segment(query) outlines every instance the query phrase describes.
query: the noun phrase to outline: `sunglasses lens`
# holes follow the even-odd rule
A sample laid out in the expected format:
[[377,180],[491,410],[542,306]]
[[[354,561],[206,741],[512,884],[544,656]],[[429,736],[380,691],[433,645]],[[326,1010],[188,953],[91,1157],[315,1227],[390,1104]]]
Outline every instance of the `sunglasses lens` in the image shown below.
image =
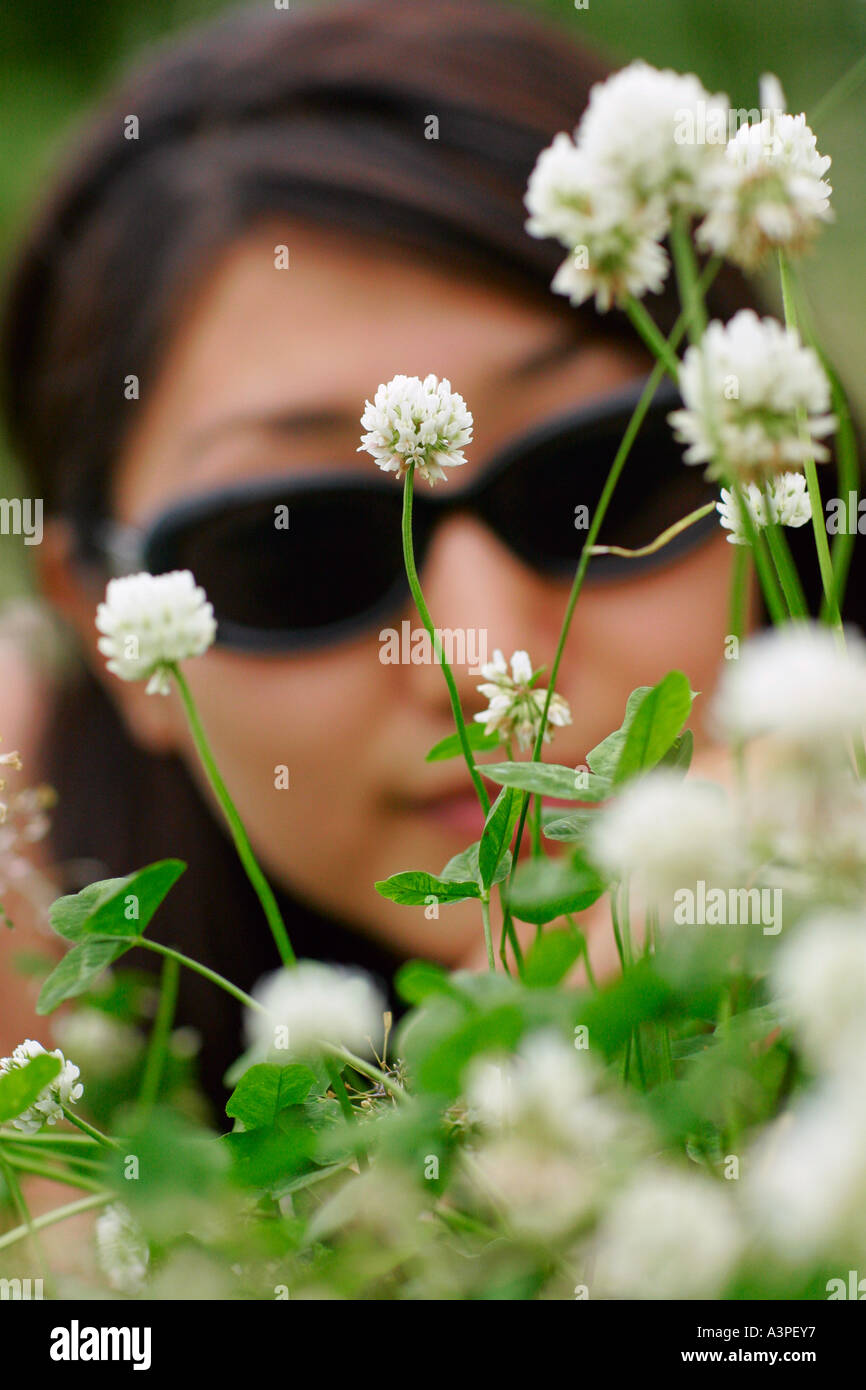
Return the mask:
[[188,567],[213,603],[222,643],[242,645],[254,634],[256,645],[291,646],[329,636],[394,599],[399,604],[403,570],[400,525],[401,493],[354,491],[340,487],[308,490],[281,498],[272,491],[258,500],[232,500],[210,513],[202,511],[155,534],[147,559],[152,572]]
[[[585,420],[563,425],[529,446],[490,484],[487,513],[492,524],[526,561],[554,576],[573,573],[610,468],[628,424],[629,412],[592,423]],[[596,543],[637,549],[648,544],[663,530],[717,494],[704,480],[700,469],[686,467],[665,417],[671,405],[651,411],[643,423],[606,512]],[[606,568],[613,568],[608,557],[596,557],[587,572],[594,578],[603,577]]]

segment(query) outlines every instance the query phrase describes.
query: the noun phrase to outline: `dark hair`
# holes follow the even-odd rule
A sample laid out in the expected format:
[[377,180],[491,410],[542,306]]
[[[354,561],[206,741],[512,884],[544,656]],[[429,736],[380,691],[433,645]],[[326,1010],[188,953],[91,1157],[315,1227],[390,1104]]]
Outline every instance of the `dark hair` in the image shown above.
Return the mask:
[[[377,234],[531,291],[575,322],[575,312],[548,291],[561,249],[526,235],[523,195],[535,158],[556,132],[575,125],[593,83],[607,74],[599,59],[572,46],[566,33],[496,0],[440,0],[426,6],[401,0],[345,0],[292,12],[266,7],[240,10],[168,47],[114,94],[85,132],[30,233],[12,276],[0,344],[9,434],[47,508],[80,523],[107,505],[108,479],[136,407],[124,398],[123,377],[136,374],[145,400],[184,298],[216,253],[259,217],[284,213]],[[158,915],[152,930],[246,987],[277,961],[243,874],[180,761],[141,753],[93,675],[82,668],[58,693],[45,752],[44,774],[61,793],[51,841],[58,861],[98,855],[113,876],[169,854],[185,858],[191,866]],[[212,1097],[220,1098],[222,1073],[237,1051],[239,1019],[234,1003],[195,976],[184,973],[178,1016],[204,1032],[203,1079]],[[398,957],[282,894],[291,934],[300,953],[360,963],[388,978]],[[725,316],[747,300],[736,276],[721,276],[713,310]],[[623,317],[582,311],[597,333],[633,337]],[[658,322],[669,329],[675,307],[669,291],[650,302]],[[438,139],[425,139],[425,124],[438,120]],[[137,139],[124,138],[130,116],[138,121]]]

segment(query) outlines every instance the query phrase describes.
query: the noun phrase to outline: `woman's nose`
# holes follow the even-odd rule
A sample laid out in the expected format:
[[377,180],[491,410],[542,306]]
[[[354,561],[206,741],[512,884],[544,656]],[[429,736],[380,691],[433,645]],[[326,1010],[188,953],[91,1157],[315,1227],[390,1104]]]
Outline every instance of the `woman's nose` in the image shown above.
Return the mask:
[[[508,660],[514,650],[527,649],[534,667],[551,662],[562,617],[562,602],[558,602],[549,582],[537,576],[503,544],[489,528],[470,515],[458,514],[441,523],[433,537],[418,576],[434,626],[439,629],[446,659],[451,665],[463,705],[482,709],[484,700],[476,691],[482,665],[490,660],[498,647]],[[435,664],[427,663],[412,667],[416,692],[446,708],[449,704],[445,684]]]

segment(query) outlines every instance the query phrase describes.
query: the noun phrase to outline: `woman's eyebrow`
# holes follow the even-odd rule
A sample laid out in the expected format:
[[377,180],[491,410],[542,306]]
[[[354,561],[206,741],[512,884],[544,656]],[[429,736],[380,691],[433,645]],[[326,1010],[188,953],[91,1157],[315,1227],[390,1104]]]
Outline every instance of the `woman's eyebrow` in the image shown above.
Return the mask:
[[507,375],[510,381],[519,381],[531,378],[540,372],[558,363],[562,360],[586,348],[586,340],[575,335],[574,331],[569,331],[566,335],[561,335],[536,347],[525,357],[512,366]]
[[[241,414],[218,421],[193,434],[184,453],[192,461],[213,443],[229,435],[246,431],[262,430],[280,435],[351,428],[360,431],[360,413],[335,405],[318,405],[279,410],[273,412]],[[509,368],[505,374],[511,383],[529,379],[585,347],[585,342],[570,332],[533,348],[531,352]]]
[[279,409],[272,412],[240,414],[213,423],[192,435],[185,451],[187,458],[192,459],[200,454],[213,443],[235,433],[262,430],[279,434],[304,433],[356,426],[360,432],[359,414],[334,406],[317,406],[292,409]]

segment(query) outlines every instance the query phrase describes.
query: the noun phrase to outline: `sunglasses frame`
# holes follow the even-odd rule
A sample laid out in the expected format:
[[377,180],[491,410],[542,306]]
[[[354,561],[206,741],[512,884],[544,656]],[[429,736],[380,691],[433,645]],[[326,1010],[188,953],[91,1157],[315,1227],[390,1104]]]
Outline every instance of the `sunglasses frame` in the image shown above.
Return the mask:
[[[107,561],[115,577],[142,571],[157,574],[178,568],[171,555],[176,532],[223,512],[234,503],[247,503],[277,496],[290,499],[312,491],[394,495],[395,480],[382,472],[366,475],[319,471],[295,476],[277,475],[230,485],[185,499],[165,509],[139,528],[109,520],[90,526],[87,541],[91,551]],[[474,479],[463,488],[415,493],[415,522],[424,517],[425,544],[434,525],[446,515],[470,509],[492,483],[528,451],[579,427],[588,428],[622,416],[623,430],[647,383],[644,379],[571,410],[550,416],[498,450]],[[378,601],[353,617],[307,629],[259,629],[218,617],[216,643],[224,648],[278,654],[311,650],[355,637],[401,610],[410,594],[404,572]],[[595,585],[634,577],[670,563],[719,529],[713,512],[652,555],[635,559],[615,556],[598,557],[589,565],[586,582]],[[654,420],[680,403],[675,385],[666,381],[657,388],[647,415]],[[526,564],[554,580],[572,575],[577,562],[544,568],[525,559],[503,536],[502,541]]]

